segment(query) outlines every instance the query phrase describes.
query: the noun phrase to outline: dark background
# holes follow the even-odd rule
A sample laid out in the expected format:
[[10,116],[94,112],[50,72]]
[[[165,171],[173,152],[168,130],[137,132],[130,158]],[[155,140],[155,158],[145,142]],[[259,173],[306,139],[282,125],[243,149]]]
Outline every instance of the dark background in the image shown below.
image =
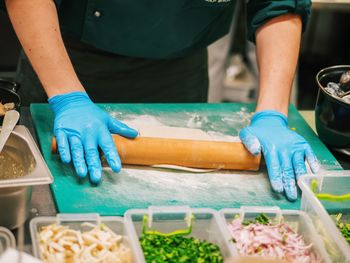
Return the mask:
[[[315,104],[317,93],[317,87],[315,83],[315,76],[319,70],[325,67],[342,64],[350,64],[350,19],[350,9],[333,9],[323,8],[313,10],[307,29],[303,36],[300,58],[298,69],[298,109],[313,109]],[[16,69],[17,60],[20,50],[20,45],[13,30],[9,20],[5,12],[0,11],[0,77],[5,78],[12,78]],[[238,41],[244,41],[244,38],[239,38]]]
[[317,10],[313,10],[310,21],[302,42],[298,73],[299,77],[298,82],[299,86],[298,107],[300,109],[313,109],[316,101],[317,91],[317,87],[315,83],[315,76],[320,69],[330,66],[343,64],[350,65],[350,8],[344,9],[331,10],[327,9]]
[[18,57],[20,49],[20,45],[14,32],[10,22],[4,11],[0,11],[0,76],[7,72],[6,75],[11,75],[11,72],[15,71]]

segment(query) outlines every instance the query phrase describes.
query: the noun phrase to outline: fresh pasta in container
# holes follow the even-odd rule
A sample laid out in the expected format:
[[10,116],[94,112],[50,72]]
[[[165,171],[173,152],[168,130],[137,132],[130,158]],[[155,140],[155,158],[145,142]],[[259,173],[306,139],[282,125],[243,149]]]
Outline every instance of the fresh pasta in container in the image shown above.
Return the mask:
[[47,263],[73,262],[86,263],[94,262],[103,263],[130,263],[134,262],[134,255],[129,242],[123,219],[118,217],[100,217],[94,214],[80,215],[58,215],[58,218],[50,217],[36,218],[31,221],[31,232],[33,244],[34,255]]

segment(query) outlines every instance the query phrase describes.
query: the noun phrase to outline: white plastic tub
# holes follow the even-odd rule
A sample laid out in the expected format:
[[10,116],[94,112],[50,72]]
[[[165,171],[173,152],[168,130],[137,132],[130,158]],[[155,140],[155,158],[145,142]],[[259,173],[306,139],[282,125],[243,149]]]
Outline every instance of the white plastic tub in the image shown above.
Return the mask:
[[[253,220],[262,213],[266,214],[269,218],[274,219],[278,221],[283,217],[284,222],[291,226],[297,233],[302,235],[307,243],[313,243],[313,249],[315,253],[319,255],[325,263],[332,262],[328,254],[325,249],[324,245],[320,239],[318,234],[313,226],[312,222],[306,213],[302,211],[294,210],[282,210],[278,207],[265,207],[243,206],[239,209],[223,209],[219,211],[220,216],[225,223],[223,224],[225,232],[232,238],[229,233],[228,225],[237,215],[244,220]],[[233,242],[230,244],[234,247],[235,253],[239,254]]]
[[340,232],[334,220],[330,215],[334,215],[339,213],[343,214],[342,221],[346,221],[350,223],[350,201],[336,201],[319,200],[316,196],[312,189],[312,182],[315,181],[315,192],[318,194],[330,194],[339,196],[350,193],[350,171],[331,171],[317,176],[304,176],[299,179],[298,184],[302,191],[301,209],[309,215],[313,222],[317,230],[321,235],[325,241],[326,247],[329,253],[335,262],[350,262],[350,246]]
[[1,227],[0,228],[0,255],[8,248],[15,248],[15,239],[12,233],[7,228]]
[[142,234],[143,216],[148,216],[148,227],[149,229],[163,233],[169,233],[178,230],[187,229],[191,223],[192,214],[194,217],[192,224],[192,233],[187,237],[193,237],[213,243],[219,246],[224,260],[237,256],[233,248],[229,243],[229,237],[222,232],[222,223],[216,211],[211,209],[201,208],[190,208],[186,206],[180,207],[152,207],[152,206],[147,209],[140,209],[128,210],[125,215],[126,222],[130,233],[130,237],[137,239],[130,242],[135,245],[134,249],[143,257],[142,262],[145,262],[141,246],[140,247],[139,239]]
[[87,222],[95,224],[103,223],[112,230],[116,234],[124,236],[123,243],[132,249],[133,261],[137,263],[141,262],[138,256],[132,248],[134,246],[130,243],[130,239],[124,221],[123,217],[111,216],[100,216],[97,214],[57,214],[57,217],[37,217],[31,220],[30,225],[30,230],[33,248],[33,252],[34,256],[41,259],[40,251],[38,241],[37,234],[40,230],[41,227],[49,225],[55,223],[68,226],[72,229],[79,230],[83,230],[81,226],[82,223]]

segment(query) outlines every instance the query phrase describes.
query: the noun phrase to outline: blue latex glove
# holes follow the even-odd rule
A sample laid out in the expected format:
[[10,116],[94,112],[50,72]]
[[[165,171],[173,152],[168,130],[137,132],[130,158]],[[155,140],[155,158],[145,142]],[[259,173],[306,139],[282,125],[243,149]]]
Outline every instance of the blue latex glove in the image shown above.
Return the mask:
[[272,189],[277,192],[281,193],[284,191],[288,199],[292,201],[297,200],[297,194],[296,181],[299,177],[307,172],[305,164],[305,158],[314,174],[319,170],[319,164],[317,158],[310,146],[303,137],[288,128],[288,121],[285,115],[275,111],[268,110],[255,113],[252,118],[250,126],[241,130],[240,137],[244,145],[252,154],[257,155],[262,151],[264,156]]
[[48,100],[55,115],[54,124],[54,133],[56,137],[59,152],[61,159],[64,163],[68,163],[72,160],[78,176],[82,178],[86,177],[88,170],[89,172],[91,183],[99,183],[102,176],[102,168],[99,156],[98,147],[101,148],[111,168],[115,172],[119,172],[121,168],[121,162],[114,143],[111,136],[112,132],[126,137],[133,138],[137,136],[137,131],[114,119],[93,103],[85,92],[73,92],[68,94],[58,95],[53,97]]

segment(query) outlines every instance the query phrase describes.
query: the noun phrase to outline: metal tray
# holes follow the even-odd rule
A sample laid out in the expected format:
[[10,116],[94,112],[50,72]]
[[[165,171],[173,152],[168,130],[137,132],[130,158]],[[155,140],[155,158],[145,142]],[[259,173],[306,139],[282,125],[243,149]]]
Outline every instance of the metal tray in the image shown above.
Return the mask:
[[10,136],[3,150],[5,152],[11,157],[19,163],[23,165],[23,175],[17,178],[9,179],[0,179],[0,211],[5,211],[4,213],[0,213],[0,225],[4,226],[10,229],[16,228],[22,225],[25,221],[27,217],[31,201],[32,185],[50,184],[53,180],[53,178],[47,166],[28,129],[23,126],[17,126],[14,131]]
[[3,188],[25,186],[36,185],[49,184],[54,180],[33,138],[28,130],[25,126],[18,125],[10,136],[7,142],[3,151],[8,151],[11,156],[23,165],[25,170],[25,175],[21,177],[13,179],[6,179],[0,180],[0,189]]

